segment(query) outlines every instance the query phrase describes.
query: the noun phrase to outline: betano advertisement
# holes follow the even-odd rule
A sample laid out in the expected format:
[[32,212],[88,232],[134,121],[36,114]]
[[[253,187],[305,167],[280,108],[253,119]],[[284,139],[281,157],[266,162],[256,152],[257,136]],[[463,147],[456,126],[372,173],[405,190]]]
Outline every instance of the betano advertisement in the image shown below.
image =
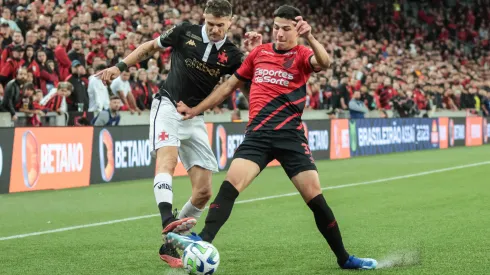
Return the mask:
[[86,186],[89,185],[90,170],[92,155],[92,143],[93,127],[87,127],[61,128],[49,127],[43,127],[41,128],[16,128],[15,133],[13,147],[11,176],[9,189],[10,193],[19,192],[54,189],[61,189]]
[[349,121],[350,139],[350,146],[351,156],[360,156],[380,154],[384,154],[417,150],[423,150],[439,148],[439,136],[437,119],[425,118],[396,119],[354,119]]
[[11,160],[13,144],[14,134],[14,128],[0,128],[0,194],[9,193],[9,186],[11,167]]
[[90,182],[92,184],[120,181],[131,179],[144,179],[154,177],[155,162],[151,155],[148,134],[148,126],[126,126],[124,127],[94,127],[93,136],[93,143],[92,164]]
[[[155,171],[155,159],[151,157],[147,126],[125,126],[123,127],[80,127],[4,128],[0,129],[0,193],[7,193],[88,186],[90,184],[153,178]],[[479,117],[455,118],[369,119],[351,120],[345,119],[323,120],[307,120],[303,124],[311,152],[316,160],[335,159],[342,159],[359,156],[418,150],[443,149],[459,146],[477,146],[489,143],[490,127],[488,119]],[[246,123],[207,123],[211,147],[216,157],[220,171],[228,169],[235,151],[244,139]],[[188,175],[180,161],[174,176]],[[279,166],[278,162],[274,160],[267,166]]]

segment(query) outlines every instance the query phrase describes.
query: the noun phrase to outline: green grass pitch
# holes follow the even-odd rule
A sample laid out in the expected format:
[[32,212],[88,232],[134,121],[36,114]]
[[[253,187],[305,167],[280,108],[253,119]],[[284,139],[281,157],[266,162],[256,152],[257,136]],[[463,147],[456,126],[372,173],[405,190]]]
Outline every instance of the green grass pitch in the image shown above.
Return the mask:
[[[385,274],[489,274],[488,260],[490,252],[490,147],[488,146],[365,157],[347,160],[317,162],[323,187],[336,186],[399,177],[370,184],[324,190],[324,193],[338,220],[347,250],[356,256],[377,258],[385,268],[362,273]],[[217,274],[347,274],[351,272],[339,270],[325,240],[316,229],[312,213],[298,194],[236,204],[230,219],[217,236],[214,245],[219,249],[221,261]],[[170,269],[159,259],[157,252],[161,243],[159,215],[135,220],[0,241],[0,274],[184,274]],[[152,179],[99,185],[87,188],[4,195],[0,195],[0,238],[73,226],[84,225],[157,213],[152,187]],[[281,168],[267,168],[246,191],[238,197],[240,201],[296,192]],[[174,205],[180,208],[190,196],[190,184],[187,178],[176,178],[174,182]],[[214,175],[214,191],[217,191],[224,177],[224,172]],[[204,219],[197,224],[198,231],[202,228]],[[462,169],[461,165],[476,164]],[[443,172],[435,170],[449,168]]]

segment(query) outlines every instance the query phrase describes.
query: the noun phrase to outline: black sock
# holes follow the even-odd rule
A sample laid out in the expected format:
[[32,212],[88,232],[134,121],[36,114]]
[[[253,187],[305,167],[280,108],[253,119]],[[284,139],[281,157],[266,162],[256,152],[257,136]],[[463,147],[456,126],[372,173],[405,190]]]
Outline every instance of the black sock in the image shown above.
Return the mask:
[[158,207],[160,211],[162,221],[162,225],[163,229],[169,224],[174,221],[176,220],[173,215],[172,212],[172,204],[166,202],[162,202],[158,204]]
[[224,181],[220,188],[219,192],[214,201],[210,205],[208,214],[205,221],[205,225],[203,231],[198,235],[205,241],[211,243],[214,239],[217,233],[227,220],[231,214],[234,203],[239,194],[238,190],[228,181]]
[[319,230],[324,237],[327,241],[330,247],[336,256],[338,264],[342,266],[349,259],[349,255],[345,249],[343,244],[341,235],[339,227],[335,219],[333,212],[327,204],[323,195],[321,194],[311,200],[308,205],[314,214],[316,224]]

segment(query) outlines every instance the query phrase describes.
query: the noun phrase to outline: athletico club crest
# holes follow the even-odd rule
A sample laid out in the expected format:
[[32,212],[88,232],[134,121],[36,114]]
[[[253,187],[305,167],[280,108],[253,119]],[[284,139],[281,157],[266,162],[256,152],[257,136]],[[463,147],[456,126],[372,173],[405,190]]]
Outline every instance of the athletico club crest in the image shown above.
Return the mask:
[[295,55],[293,55],[291,56],[285,57],[283,65],[284,68],[287,69],[291,68],[292,64],[293,66]]
[[226,53],[227,52],[220,52],[217,57],[218,61],[218,62],[223,64],[227,63],[228,59],[228,57]]

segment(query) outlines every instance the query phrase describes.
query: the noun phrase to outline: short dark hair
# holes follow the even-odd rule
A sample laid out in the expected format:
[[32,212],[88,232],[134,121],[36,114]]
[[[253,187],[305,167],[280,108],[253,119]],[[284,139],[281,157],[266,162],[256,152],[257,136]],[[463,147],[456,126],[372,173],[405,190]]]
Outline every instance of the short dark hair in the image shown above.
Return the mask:
[[35,87],[33,83],[29,82],[29,83],[24,84],[23,89],[23,91],[30,90],[35,91]]
[[297,16],[300,16],[301,14],[300,10],[292,6],[288,5],[283,5],[274,11],[273,16],[274,18],[277,17],[290,20],[294,20],[295,22]]
[[121,98],[120,97],[116,95],[112,95],[110,98],[110,101],[115,100],[121,100]]
[[211,14],[216,17],[223,17],[232,16],[232,6],[230,2],[226,0],[208,0],[206,4],[204,11],[205,14]]

